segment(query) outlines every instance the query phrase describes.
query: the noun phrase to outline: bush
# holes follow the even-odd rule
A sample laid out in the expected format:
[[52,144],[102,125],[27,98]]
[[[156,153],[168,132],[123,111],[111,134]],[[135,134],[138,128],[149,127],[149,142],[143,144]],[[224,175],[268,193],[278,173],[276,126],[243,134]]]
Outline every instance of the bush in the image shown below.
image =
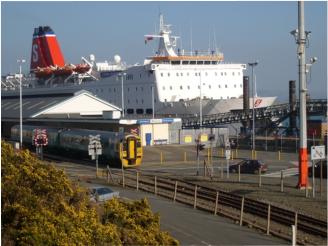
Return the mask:
[[1,157],[2,163],[1,198],[2,206],[1,210],[2,240],[3,245],[133,245],[158,245],[179,244],[171,236],[159,230],[159,216],[152,213],[146,200],[127,203],[115,199],[105,203],[103,210],[105,211],[103,215],[99,215],[95,207],[91,205],[85,189],[70,181],[62,170],[58,170],[52,165],[48,165],[41,162],[27,150],[15,152],[11,145],[2,141]]

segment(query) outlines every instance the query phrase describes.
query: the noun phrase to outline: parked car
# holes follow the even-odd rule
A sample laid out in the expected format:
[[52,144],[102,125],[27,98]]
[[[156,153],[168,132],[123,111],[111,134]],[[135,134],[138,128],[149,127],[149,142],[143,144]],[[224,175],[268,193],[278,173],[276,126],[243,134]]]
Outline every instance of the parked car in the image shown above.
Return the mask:
[[103,202],[111,199],[115,197],[117,198],[119,197],[119,193],[118,191],[114,191],[107,187],[95,187],[91,189],[91,195],[90,200],[92,201],[99,202]]
[[245,173],[258,174],[260,168],[261,170],[261,172],[264,173],[268,170],[267,164],[265,164],[261,161],[257,160],[245,159],[238,163],[230,166],[229,169],[229,171],[233,173],[237,173],[238,171],[238,166],[240,166],[240,171],[241,173]]
[[[325,160],[323,161],[322,162],[322,177],[326,179],[327,179],[327,161]],[[320,169],[321,169],[320,165],[320,161],[316,163],[315,164],[315,176],[316,178],[320,178]],[[308,176],[311,177],[312,177],[312,166],[309,166],[308,169]]]

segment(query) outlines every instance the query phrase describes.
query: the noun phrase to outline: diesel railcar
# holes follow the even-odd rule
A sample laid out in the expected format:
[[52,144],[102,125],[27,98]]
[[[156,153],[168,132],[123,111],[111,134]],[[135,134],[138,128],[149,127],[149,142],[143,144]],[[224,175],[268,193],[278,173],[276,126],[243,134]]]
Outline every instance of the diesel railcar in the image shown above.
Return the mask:
[[[23,142],[27,147],[32,147],[32,142],[34,135],[36,129],[44,129],[47,131],[48,141],[48,146],[43,149],[51,153],[57,153],[88,158],[88,148],[90,135],[94,136],[99,135],[100,137],[100,142],[102,146],[102,155],[99,156],[99,162],[108,165],[112,166],[135,167],[140,165],[142,161],[143,153],[140,136],[125,133],[80,129],[64,129],[39,126],[23,125]],[[11,139],[14,141],[19,141],[20,135],[20,130],[19,125],[14,125],[11,130]]]

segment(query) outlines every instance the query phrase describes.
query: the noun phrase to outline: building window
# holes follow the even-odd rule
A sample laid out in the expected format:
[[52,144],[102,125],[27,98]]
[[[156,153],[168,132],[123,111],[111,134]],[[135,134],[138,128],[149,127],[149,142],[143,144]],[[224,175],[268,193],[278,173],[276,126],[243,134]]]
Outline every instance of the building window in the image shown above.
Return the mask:
[[128,93],[130,90],[129,86],[127,89]]
[[133,114],[134,113],[134,109],[132,109],[130,108],[125,111],[129,114]]
[[128,98],[128,104],[130,104],[130,100]]
[[142,105],[144,102],[143,98],[141,101]]
[[163,73],[161,73],[161,77],[163,77]]
[[190,86],[189,85],[187,86],[188,90],[190,90]]
[[183,90],[183,86],[180,86],[180,90]]
[[168,77],[170,77],[170,73],[168,73]]
[[183,76],[183,73],[180,73],[181,76]]
[[146,110],[146,114],[152,114],[153,110],[151,108],[147,108]]
[[235,89],[237,87],[235,83],[234,86]]
[[172,86],[168,87],[171,89],[169,90],[172,90]]
[[138,88],[136,86],[136,91],[138,91]]
[[226,86],[225,84],[225,88],[228,88],[227,84]]
[[116,88],[114,88],[113,91],[116,92]]
[[233,71],[232,73],[233,77],[235,74]]
[[222,88],[220,87],[222,86],[218,85],[219,88]]
[[141,73],[140,75],[140,79],[142,77]]
[[179,75],[179,73],[176,73],[177,78]]
[[240,72],[238,72],[238,75],[240,75]]
[[195,73],[195,76],[198,76],[198,73]]
[[143,114],[144,112],[144,110],[142,109],[136,109],[136,113],[139,114]]
[[224,75],[226,76],[227,74],[225,71]]
[[221,76],[223,76],[223,72],[221,72]]
[[136,99],[136,104],[138,104],[138,99]]
[[211,85],[209,85],[209,89],[211,89]]

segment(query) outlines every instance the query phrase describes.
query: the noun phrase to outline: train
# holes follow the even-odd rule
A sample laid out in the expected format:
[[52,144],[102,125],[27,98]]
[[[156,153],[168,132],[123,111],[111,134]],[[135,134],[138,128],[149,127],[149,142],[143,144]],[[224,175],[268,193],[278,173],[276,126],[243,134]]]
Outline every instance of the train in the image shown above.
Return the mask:
[[[120,132],[114,132],[93,130],[81,129],[72,129],[48,127],[44,126],[23,125],[22,130],[22,141],[25,146],[31,148],[35,148],[34,143],[34,136],[38,128],[46,131],[48,142],[47,146],[44,147],[44,152],[69,156],[69,157],[90,158],[89,153],[89,146],[90,136],[99,136],[102,149],[102,153],[99,157],[99,163],[111,166],[128,168],[140,166],[143,158],[143,151],[140,137],[136,135]],[[20,142],[20,125],[14,125],[11,129],[11,140]]]

